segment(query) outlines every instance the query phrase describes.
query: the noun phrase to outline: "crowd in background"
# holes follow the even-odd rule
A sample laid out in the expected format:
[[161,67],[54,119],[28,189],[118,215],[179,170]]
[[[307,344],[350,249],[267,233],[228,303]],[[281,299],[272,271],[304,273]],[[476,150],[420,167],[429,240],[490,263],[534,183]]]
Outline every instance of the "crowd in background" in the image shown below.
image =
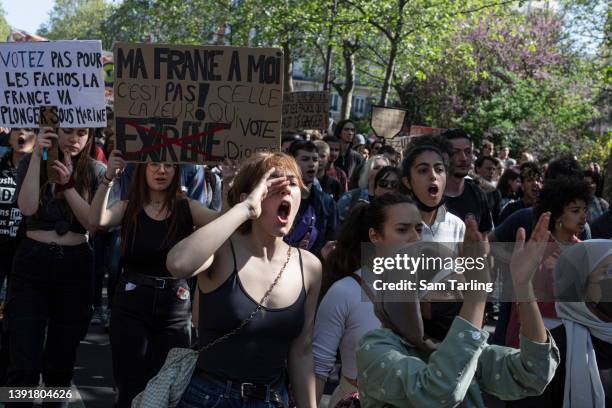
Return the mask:
[[[546,406],[591,407],[612,406],[612,303],[602,295],[612,288],[612,213],[603,193],[605,163],[591,163],[585,168],[572,156],[561,156],[544,163],[528,151],[514,153],[487,140],[479,147],[463,129],[448,129],[437,135],[416,135],[402,153],[374,135],[357,134],[355,123],[347,119],[336,124],[333,132],[308,131],[282,136],[281,153],[258,154],[240,163],[228,159],[216,166],[157,163],[126,163],[114,146],[113,114],[109,108],[106,129],[7,129],[0,138],[0,281],[3,321],[0,354],[0,384],[13,387],[38,386],[41,377],[45,386],[70,386],[77,347],[90,325],[103,325],[110,335],[118,407],[126,407],[160,369],[170,348],[208,345],[240,325],[240,330],[201,353],[194,376],[179,406],[238,406],[243,399],[253,399],[257,406],[317,406],[326,390],[331,393],[330,407],[355,403],[355,392],[363,406],[453,406],[463,401],[472,406],[491,406],[492,401],[508,401],[509,406]],[[546,301],[493,302],[478,295],[464,295],[463,302],[435,302],[426,296],[411,303],[375,302],[361,270],[361,242],[371,242],[376,247],[418,241],[445,243],[455,252],[463,242],[517,242],[514,256],[524,262],[506,277],[515,288],[531,287],[555,295],[567,289],[561,285],[568,276],[581,283],[590,301],[569,303]],[[542,263],[530,265],[527,241],[547,244]],[[42,158],[54,139],[60,147],[60,159],[49,166]],[[58,174],[59,182],[49,182],[49,167]],[[244,384],[254,385],[245,395]]]

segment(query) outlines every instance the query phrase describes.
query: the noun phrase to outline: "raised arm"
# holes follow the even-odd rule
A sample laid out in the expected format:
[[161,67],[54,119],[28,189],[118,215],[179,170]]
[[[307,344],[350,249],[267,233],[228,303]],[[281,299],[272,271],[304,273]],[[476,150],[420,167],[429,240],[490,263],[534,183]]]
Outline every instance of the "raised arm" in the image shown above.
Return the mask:
[[198,201],[194,200],[189,200],[189,204],[194,224],[197,228],[201,227],[211,222],[220,216],[221,213],[210,209],[205,206]]
[[241,202],[213,221],[201,227],[188,237],[181,241],[172,248],[167,257],[166,265],[171,274],[178,278],[186,278],[196,275],[205,270],[212,264],[215,253],[243,223],[250,219],[257,219],[261,213],[261,201],[269,194],[273,194],[289,184],[285,176],[273,179],[269,179],[275,168],[271,168],[263,177],[252,192]]
[[525,245],[525,231],[522,227],[517,231],[515,248],[512,257],[510,266],[515,294],[519,307],[519,315],[521,327],[520,333],[531,341],[545,343],[548,337],[538,305],[533,291],[532,280],[534,274],[543,257],[544,250],[549,238],[548,226],[550,219],[550,212],[541,215],[534,229],[529,241]]
[[19,187],[18,206],[22,213],[26,216],[30,216],[36,213],[39,207],[40,195],[40,168],[42,159],[43,149],[49,149],[52,144],[52,139],[58,139],[57,134],[53,133],[52,128],[44,127],[40,129],[34,149],[31,156],[26,174]]
[[[65,199],[79,223],[86,229],[94,233],[96,229],[91,226],[89,222],[89,218],[90,204],[79,194],[71,183],[73,171],[73,167],[71,157],[69,151],[64,151],[64,162],[57,160],[52,164],[52,168],[58,173],[59,180],[56,186],[56,192],[58,188],[62,188]],[[67,188],[64,186],[70,186]]]
[[110,190],[115,176],[126,167],[126,162],[122,159],[118,150],[113,150],[109,156],[108,163],[104,179],[101,183],[95,195],[90,207],[88,214],[88,221],[92,229],[96,230],[101,227],[106,228],[114,227],[120,225],[126,208],[126,201],[120,201],[116,203],[111,207],[107,209]]

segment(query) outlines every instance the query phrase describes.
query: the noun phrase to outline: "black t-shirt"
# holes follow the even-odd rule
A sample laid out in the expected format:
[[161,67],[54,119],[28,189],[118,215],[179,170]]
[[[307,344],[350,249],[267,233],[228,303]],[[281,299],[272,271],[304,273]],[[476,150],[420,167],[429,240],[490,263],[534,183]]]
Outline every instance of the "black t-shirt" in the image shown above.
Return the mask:
[[[544,391],[541,396],[530,397],[520,400],[508,402],[507,408],[528,408],[559,407],[563,406],[565,384],[567,340],[565,326],[561,325],[551,330],[551,333],[560,352],[561,360],[553,378]],[[591,335],[591,339],[597,362],[599,372],[605,395],[605,408],[612,408],[612,345],[601,340]]]
[[465,179],[464,190],[460,196],[454,197],[446,197],[446,207],[448,211],[465,221],[467,215],[472,214],[478,223],[480,232],[489,232],[493,227],[491,213],[486,195],[482,189],[476,185],[474,181],[469,179]]
[[499,225],[500,224],[506,220],[509,216],[515,212],[524,208],[526,208],[526,206],[525,202],[521,199],[522,200],[517,200],[509,203],[505,206],[501,213],[499,221]]
[[11,158],[11,151],[0,158],[0,252],[4,254],[13,253],[16,247],[19,227],[22,219],[22,215],[17,203],[17,169],[13,166]]
[[610,210],[603,214],[593,222],[592,227],[592,238],[607,239],[612,239],[612,210]]
[[176,202],[176,216],[175,227],[173,236],[168,236],[171,225],[170,217],[161,221],[150,218],[143,208],[138,214],[136,223],[128,235],[126,249],[121,258],[125,271],[163,278],[172,277],[166,267],[166,258],[169,251],[180,241],[188,236],[193,232],[194,226],[188,199],[182,199]]
[[[79,222],[74,215],[69,205],[65,199],[55,195],[55,184],[49,182],[41,193],[38,211],[33,215],[26,218],[26,226],[28,231],[39,230],[54,230],[60,234],[70,231],[81,234],[85,234],[86,230]],[[101,180],[106,170],[106,166],[102,163],[97,161],[92,161],[89,171],[91,172],[91,184],[90,188],[91,194],[89,198],[90,203],[93,198]],[[19,165],[17,173],[18,185],[16,194],[18,195],[23,181],[25,179],[31,158],[31,154],[24,156]],[[41,168],[46,165],[45,162],[41,161]]]

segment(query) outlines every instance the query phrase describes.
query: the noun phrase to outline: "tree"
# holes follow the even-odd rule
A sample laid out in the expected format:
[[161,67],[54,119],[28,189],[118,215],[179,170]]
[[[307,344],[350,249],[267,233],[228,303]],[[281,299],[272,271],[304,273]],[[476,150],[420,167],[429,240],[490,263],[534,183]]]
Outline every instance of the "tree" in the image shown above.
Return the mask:
[[113,10],[104,27],[105,36],[112,38],[116,41],[137,42],[159,42],[193,44],[204,44],[211,43],[217,31],[219,15],[223,14],[223,8],[213,2],[202,0],[183,1],[175,0],[124,0]]
[[433,3],[428,0],[381,0],[377,1],[361,0],[340,0],[349,6],[357,10],[368,25],[379,32],[383,40],[373,44],[371,50],[375,57],[372,61],[384,71],[379,105],[387,105],[399,58],[409,50],[421,48],[427,52],[433,49],[429,43],[435,42],[438,36],[446,32],[454,19],[463,14],[475,13],[487,9],[497,9],[516,2],[512,0],[486,3],[482,0],[469,0],[458,2]]
[[5,41],[7,38],[10,32],[10,27],[8,23],[5,18],[5,12],[3,8],[1,2],[0,5],[0,41]]
[[104,0],[56,0],[52,10],[49,15],[49,21],[41,26],[37,33],[38,34],[53,40],[90,39],[99,39],[103,40],[103,47],[106,48],[110,47],[112,42],[108,37],[104,36],[103,27],[111,13],[113,7]]

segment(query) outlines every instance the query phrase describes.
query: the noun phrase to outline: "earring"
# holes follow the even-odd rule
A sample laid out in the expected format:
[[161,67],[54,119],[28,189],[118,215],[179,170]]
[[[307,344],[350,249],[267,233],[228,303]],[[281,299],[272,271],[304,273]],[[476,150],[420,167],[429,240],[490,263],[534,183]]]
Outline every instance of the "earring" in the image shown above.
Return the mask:
[[559,229],[563,228],[563,225],[561,221],[560,220],[558,224],[559,228]]

